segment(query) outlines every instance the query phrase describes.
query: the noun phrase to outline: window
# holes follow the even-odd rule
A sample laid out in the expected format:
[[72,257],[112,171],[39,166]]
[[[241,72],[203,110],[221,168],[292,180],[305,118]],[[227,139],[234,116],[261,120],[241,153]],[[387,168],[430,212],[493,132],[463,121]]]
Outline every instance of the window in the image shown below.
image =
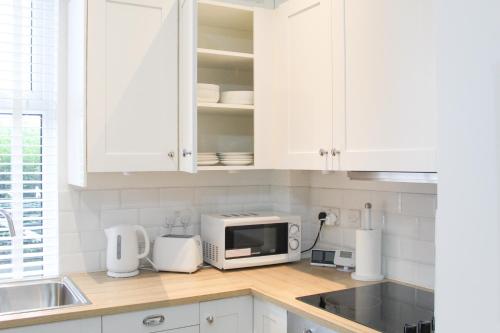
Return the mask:
[[57,32],[58,0],[0,0],[0,207],[10,212],[13,218],[17,236],[11,237],[5,220],[0,217],[0,279],[16,279],[35,276],[50,276],[58,273],[57,189],[56,131]]

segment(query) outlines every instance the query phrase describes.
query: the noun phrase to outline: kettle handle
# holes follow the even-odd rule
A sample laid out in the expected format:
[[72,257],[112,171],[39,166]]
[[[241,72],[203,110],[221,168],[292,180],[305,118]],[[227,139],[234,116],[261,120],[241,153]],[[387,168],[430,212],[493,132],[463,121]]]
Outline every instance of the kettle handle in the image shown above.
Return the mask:
[[136,231],[138,231],[142,233],[145,241],[145,247],[143,253],[142,253],[138,255],[138,259],[140,259],[144,258],[149,254],[150,248],[150,243],[148,235],[144,227],[139,225],[136,225],[135,227]]

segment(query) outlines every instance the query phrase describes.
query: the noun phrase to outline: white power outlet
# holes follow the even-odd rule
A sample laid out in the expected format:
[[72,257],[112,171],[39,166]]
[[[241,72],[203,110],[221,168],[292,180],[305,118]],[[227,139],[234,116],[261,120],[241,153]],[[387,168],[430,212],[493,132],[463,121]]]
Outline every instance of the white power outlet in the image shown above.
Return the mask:
[[340,209],[336,208],[329,208],[326,210],[327,216],[327,220],[326,218],[325,225],[328,226],[336,226],[340,225]]
[[359,210],[354,209],[350,209],[348,210],[342,211],[343,216],[342,217],[342,226],[349,228],[360,228],[361,226],[361,211]]

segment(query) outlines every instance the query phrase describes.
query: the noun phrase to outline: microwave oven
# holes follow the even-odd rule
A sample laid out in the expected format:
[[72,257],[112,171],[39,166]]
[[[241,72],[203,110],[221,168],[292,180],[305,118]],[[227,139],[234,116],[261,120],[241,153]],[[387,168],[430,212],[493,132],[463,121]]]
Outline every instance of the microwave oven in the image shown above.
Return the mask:
[[204,214],[201,218],[201,232],[203,252],[203,257],[205,262],[223,270],[283,263],[301,260],[301,222],[300,217],[280,213],[268,212],[249,212],[242,213]]

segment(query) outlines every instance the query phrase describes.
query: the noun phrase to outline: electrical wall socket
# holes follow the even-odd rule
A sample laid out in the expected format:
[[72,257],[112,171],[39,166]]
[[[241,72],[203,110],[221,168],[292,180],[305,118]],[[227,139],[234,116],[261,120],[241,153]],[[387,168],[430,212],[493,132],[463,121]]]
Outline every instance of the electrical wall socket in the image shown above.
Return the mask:
[[359,210],[353,209],[349,209],[347,210],[343,210],[342,213],[341,225],[344,227],[349,228],[360,228],[361,226],[361,211]]
[[340,224],[340,209],[338,208],[327,208],[326,210],[327,216],[327,220],[325,221],[325,225],[328,226],[339,226]]

